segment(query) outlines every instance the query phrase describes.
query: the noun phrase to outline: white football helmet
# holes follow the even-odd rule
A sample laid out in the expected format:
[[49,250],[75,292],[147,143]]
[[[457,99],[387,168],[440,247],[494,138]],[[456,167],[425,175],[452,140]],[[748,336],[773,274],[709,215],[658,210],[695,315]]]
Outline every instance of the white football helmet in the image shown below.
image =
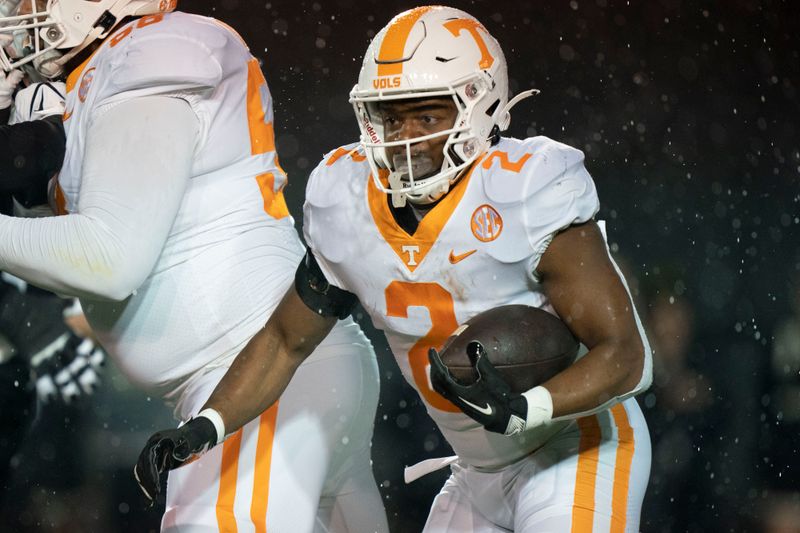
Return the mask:
[[[377,34],[366,51],[358,81],[350,94],[361,132],[361,140],[377,186],[392,197],[393,204],[401,208],[407,200],[420,205],[433,203],[443,196],[461,175],[491,144],[493,138],[508,127],[510,120],[509,109],[518,101],[537,92],[533,90],[522,93],[509,102],[507,64],[500,46],[479,21],[464,11],[444,6],[423,6],[401,13],[395,17]],[[452,128],[428,136],[386,142],[379,104],[387,101],[451,96],[459,112]],[[411,157],[411,145],[441,136],[447,136],[442,167],[432,175],[415,178]],[[407,160],[402,180],[387,154],[386,147],[404,146]],[[389,169],[388,185],[379,178],[379,169]]]
[[174,11],[178,0],[47,0],[44,10],[35,0],[1,0],[0,5],[0,42],[5,41],[7,45],[0,47],[0,66],[7,71],[32,63],[37,71],[47,78],[56,77],[63,73],[64,64],[95,40],[105,38],[124,17],[139,16]]

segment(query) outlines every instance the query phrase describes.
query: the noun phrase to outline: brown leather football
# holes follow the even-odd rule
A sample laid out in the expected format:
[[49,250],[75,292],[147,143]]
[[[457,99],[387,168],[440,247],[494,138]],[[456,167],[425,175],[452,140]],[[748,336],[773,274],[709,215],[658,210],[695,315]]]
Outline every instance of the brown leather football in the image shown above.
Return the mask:
[[460,327],[446,342],[440,354],[441,360],[448,368],[452,376],[463,384],[472,383],[476,377],[466,351],[467,345],[472,341],[478,341],[484,346],[489,360],[515,392],[524,392],[542,383],[568,366],[575,360],[580,344],[564,323],[554,315],[540,309],[523,305],[507,305],[488,310],[473,317]]

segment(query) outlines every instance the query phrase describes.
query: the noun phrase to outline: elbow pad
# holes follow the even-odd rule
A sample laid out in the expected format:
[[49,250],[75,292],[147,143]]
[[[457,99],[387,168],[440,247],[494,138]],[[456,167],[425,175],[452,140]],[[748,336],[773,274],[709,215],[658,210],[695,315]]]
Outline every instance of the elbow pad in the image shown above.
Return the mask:
[[312,252],[309,249],[297,269],[295,277],[295,287],[298,294],[308,308],[323,317],[335,317],[341,320],[349,316],[358,302],[357,297],[353,294],[330,284],[318,264]]

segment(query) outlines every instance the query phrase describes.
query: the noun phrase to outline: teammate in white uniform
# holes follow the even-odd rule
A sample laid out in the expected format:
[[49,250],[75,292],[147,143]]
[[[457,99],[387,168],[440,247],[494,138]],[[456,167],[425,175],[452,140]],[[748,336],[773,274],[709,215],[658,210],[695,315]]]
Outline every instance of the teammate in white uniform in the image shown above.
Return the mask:
[[[36,13],[36,4],[23,3],[34,14],[0,28],[17,36],[36,19],[39,25],[34,54],[12,57],[0,52],[8,69],[28,61],[52,76],[85,45],[99,37],[99,47],[68,76],[65,120],[67,153],[53,193],[60,216],[32,221],[0,217],[0,268],[55,292],[79,295],[95,333],[130,381],[174,405],[179,421],[200,420],[216,439],[214,420],[198,414],[211,391],[245,343],[259,330],[291,283],[303,250],[281,192],[286,180],[275,153],[271,96],[257,61],[234,31],[213,19],[173,11],[174,1],[50,0],[46,12]],[[345,316],[298,372],[298,378],[276,404],[209,453],[170,474],[161,531],[387,531],[386,519],[370,466],[370,442],[378,394],[377,366],[371,346],[353,320]],[[160,487],[142,484],[147,496],[154,499]]]
[[[506,63],[499,45],[479,22],[463,11],[442,7],[421,7],[399,14],[375,38],[366,53],[359,81],[351,95],[362,132],[361,142],[331,151],[313,173],[307,187],[304,232],[310,249],[298,270],[297,281],[268,322],[241,353],[205,406],[220,415],[220,427],[236,428],[276,400],[295,369],[356,297],[386,336],[408,382],[417,389],[430,414],[458,455],[452,474],[435,501],[425,528],[426,532],[636,531],[649,472],[650,446],[646,425],[633,396],[650,386],[651,353],[622,276],[611,259],[601,229],[593,219],[599,207],[595,186],[584,166],[582,152],[542,136],[521,140],[499,137],[510,121],[509,108],[532,90],[508,102]],[[540,307],[560,316],[589,351],[557,376],[521,395],[487,384],[501,379],[480,353],[476,365],[482,377],[468,387],[453,381],[435,352],[460,324],[485,310],[510,303]],[[190,424],[170,437],[186,450],[201,450],[204,444]],[[144,458],[162,458],[146,449]]]

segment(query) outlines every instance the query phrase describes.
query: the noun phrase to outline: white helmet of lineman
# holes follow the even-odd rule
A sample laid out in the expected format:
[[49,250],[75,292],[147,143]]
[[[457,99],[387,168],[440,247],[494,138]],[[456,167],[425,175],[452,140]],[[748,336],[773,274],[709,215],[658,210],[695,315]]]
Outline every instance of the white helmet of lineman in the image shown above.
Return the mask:
[[175,9],[177,0],[47,0],[46,7],[44,0],[0,0],[0,66],[6,71],[31,63],[43,77],[52,78],[61,75],[67,62],[95,40],[105,38],[124,17],[139,16],[171,11]]
[[[500,46],[479,21],[464,11],[444,6],[426,6],[409,10],[396,16],[377,34],[366,51],[358,81],[350,94],[361,132],[361,139],[376,185],[383,191],[392,195],[393,204],[401,208],[407,200],[418,205],[430,204],[441,198],[475,160],[486,151],[493,141],[510,123],[510,108],[520,100],[537,92],[533,90],[525,91],[509,102],[507,64]],[[451,96],[459,112],[451,128],[431,135],[389,142],[385,138],[379,104],[388,101]],[[443,166],[431,175],[414,176],[411,145],[445,135]],[[401,169],[395,169],[385,148],[404,146],[407,160]],[[379,169],[388,169],[388,185],[380,179]]]

